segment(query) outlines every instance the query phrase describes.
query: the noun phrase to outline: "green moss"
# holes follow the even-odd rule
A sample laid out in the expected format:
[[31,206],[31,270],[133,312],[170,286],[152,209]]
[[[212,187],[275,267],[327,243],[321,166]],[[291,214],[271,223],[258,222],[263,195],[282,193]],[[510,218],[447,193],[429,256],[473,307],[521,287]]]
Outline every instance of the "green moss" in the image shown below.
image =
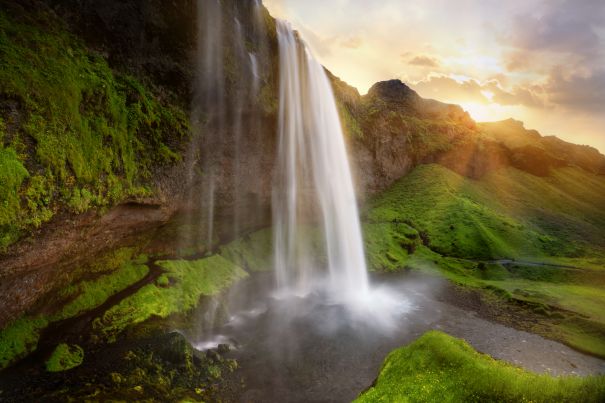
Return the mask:
[[361,395],[355,402],[419,402],[430,401],[469,402],[597,402],[605,400],[605,377],[556,377],[534,374],[477,352],[464,341],[436,331],[430,331],[408,346],[396,350],[388,354],[375,385]]
[[50,357],[46,362],[46,369],[50,372],[59,372],[71,369],[81,365],[84,359],[84,351],[79,345],[69,345],[62,343],[57,346]]
[[354,138],[363,138],[363,132],[359,123],[357,119],[352,114],[347,106],[341,102],[338,102],[338,109],[340,120],[343,124],[343,128],[347,136]]
[[102,304],[111,296],[144,278],[148,274],[149,270],[146,265],[127,262],[114,272],[90,281],[84,281],[63,291],[63,295],[74,298],[67,304],[56,314],[51,317],[51,320],[59,320],[75,316],[81,313],[92,309]]
[[[369,267],[374,270],[389,271],[410,268],[443,276],[458,285],[474,288],[487,297],[490,304],[503,304],[526,308],[528,316],[541,315],[540,325],[528,325],[528,329],[590,353],[602,356],[605,351],[605,317],[600,307],[605,304],[605,273],[603,269],[605,214],[597,205],[605,204],[605,184],[602,178],[574,168],[557,169],[547,178],[536,177],[511,168],[488,174],[481,180],[470,180],[438,165],[420,166],[371,202],[363,228]],[[506,265],[489,261],[505,257],[518,259]],[[524,261],[574,266],[568,267],[523,264]]]
[[[0,11],[0,95],[19,102],[19,119],[12,122],[12,133],[5,133],[7,125],[1,124],[2,139],[11,139],[9,148],[0,143],[0,175],[10,174],[10,180],[0,180],[0,195],[5,202],[0,207],[0,248],[17,240],[19,235],[50,220],[58,210],[66,208],[78,214],[94,207],[108,206],[129,197],[136,197],[150,193],[147,181],[154,169],[179,159],[178,150],[168,147],[188,135],[188,119],[182,110],[160,102],[142,85],[133,78],[115,73],[110,69],[104,59],[88,51],[79,40],[66,31],[61,21],[40,9],[16,17]],[[12,116],[0,116],[4,121]]]
[[370,270],[379,271],[396,271],[405,267],[409,255],[414,253],[420,243],[420,238],[417,231],[405,223],[368,223],[363,225],[366,255]]
[[19,237],[19,229],[15,224],[15,219],[18,215],[20,210],[20,201],[18,193],[24,180],[30,176],[13,148],[4,148],[0,142],[0,251]]
[[220,248],[219,254],[228,260],[248,271],[264,271],[271,270],[273,265],[272,258],[273,247],[272,240],[272,233],[271,229],[264,229],[242,237]]
[[31,351],[36,349],[39,338],[39,332],[48,325],[48,321],[43,318],[36,318],[22,317],[14,322],[6,328],[0,332],[0,369],[5,367],[12,363],[17,359],[22,357]]
[[102,317],[95,319],[93,326],[103,337],[110,341],[115,340],[118,334],[131,325],[143,322],[154,316],[165,318],[172,314],[189,311],[198,304],[200,297],[214,295],[248,275],[242,269],[220,256],[216,255],[208,258],[192,261],[181,260],[156,262],[167,270],[170,286],[154,284],[149,284],[142,288],[136,293],[126,298],[106,312]]
[[14,322],[0,332],[0,368],[3,368],[36,349],[41,331],[51,323],[70,318],[97,307],[102,304],[112,295],[122,290],[145,277],[148,272],[148,268],[140,262],[124,260],[132,255],[132,249],[123,249],[109,255],[103,262],[120,266],[115,271],[100,276],[93,280],[84,281],[67,287],[58,292],[60,299],[65,302],[60,310],[50,315],[34,317],[24,316]]

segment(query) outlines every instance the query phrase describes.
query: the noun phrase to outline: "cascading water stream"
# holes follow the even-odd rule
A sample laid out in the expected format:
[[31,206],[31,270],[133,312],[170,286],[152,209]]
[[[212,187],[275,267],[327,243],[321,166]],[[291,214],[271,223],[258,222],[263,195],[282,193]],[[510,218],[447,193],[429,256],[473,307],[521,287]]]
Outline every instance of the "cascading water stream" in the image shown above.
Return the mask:
[[[207,235],[203,240],[209,244],[221,229],[219,220],[213,226],[214,198],[224,204],[218,206],[219,218],[233,218],[229,229],[236,238],[264,208],[261,204],[247,203],[246,199],[252,191],[260,192],[268,190],[266,176],[273,170],[272,200],[273,262],[278,290],[268,284],[260,288],[247,288],[246,282],[233,288],[228,295],[220,296],[204,305],[196,331],[196,346],[203,349],[222,343],[238,344],[235,333],[250,321],[260,319],[270,338],[285,340],[280,350],[287,355],[296,350],[296,338],[289,336],[294,318],[320,325],[324,330],[359,325],[359,329],[368,328],[386,330],[393,329],[394,317],[409,309],[409,304],[386,290],[369,286],[356,198],[344,137],[331,84],[323,67],[313,56],[305,44],[286,22],[276,23],[279,54],[279,75],[277,144],[275,165],[263,157],[273,144],[266,120],[263,97],[275,86],[271,75],[274,71],[266,26],[266,11],[258,0],[250,7],[223,9],[219,0],[200,0],[200,36],[197,97],[199,109],[195,109],[202,135],[201,166],[205,199],[200,205],[205,208]],[[257,43],[251,50],[247,43]],[[242,205],[248,209],[238,211]]]
[[[278,20],[277,29],[279,48],[280,78],[278,138],[278,156],[273,201],[274,235],[274,262],[278,286],[299,293],[307,293],[317,286],[326,285],[321,276],[320,262],[309,257],[316,253],[317,240],[325,250],[329,275],[326,287],[331,298],[347,303],[363,299],[369,289],[357,204],[341,125],[332,89],[324,69],[287,23]],[[306,226],[320,224],[320,235]]]

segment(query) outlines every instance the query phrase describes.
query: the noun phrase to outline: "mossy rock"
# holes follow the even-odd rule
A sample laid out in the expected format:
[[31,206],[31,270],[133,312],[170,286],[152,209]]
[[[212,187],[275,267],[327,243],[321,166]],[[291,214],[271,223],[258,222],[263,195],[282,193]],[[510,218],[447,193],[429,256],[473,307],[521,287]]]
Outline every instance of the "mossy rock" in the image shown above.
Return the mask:
[[19,13],[10,8],[0,10],[0,98],[12,100],[17,108],[15,114],[0,109],[0,201],[0,251],[53,218],[59,210],[81,213],[92,208],[105,208],[128,198],[148,196],[152,193],[151,180],[154,172],[181,159],[179,148],[189,137],[189,120],[183,110],[159,98],[135,78],[113,71],[101,56],[88,50],[80,39],[70,33],[63,22],[43,8],[30,8],[27,13]]
[[356,402],[414,402],[437,401],[462,402],[599,402],[605,401],[605,376],[591,377],[556,377],[532,373],[477,352],[467,342],[437,331],[430,331],[409,345],[398,349],[390,353],[383,364],[380,374],[374,385],[360,395]]
[[46,362],[46,369],[50,372],[59,372],[71,369],[81,365],[84,359],[84,351],[79,345],[70,345],[63,343],[57,346],[50,357]]

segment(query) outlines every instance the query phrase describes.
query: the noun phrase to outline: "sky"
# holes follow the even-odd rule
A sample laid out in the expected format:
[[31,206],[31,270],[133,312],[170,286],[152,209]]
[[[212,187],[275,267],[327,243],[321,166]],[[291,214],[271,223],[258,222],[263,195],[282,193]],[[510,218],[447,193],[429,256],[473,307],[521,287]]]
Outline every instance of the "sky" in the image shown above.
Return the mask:
[[334,74],[355,87],[363,94],[376,82],[398,77],[424,97],[461,105],[476,121],[494,121],[512,118],[524,121],[526,128],[537,129],[544,135],[554,135],[574,143],[592,145],[605,154],[605,0],[296,0],[263,0],[264,4],[275,17],[288,20],[301,34],[321,63]]

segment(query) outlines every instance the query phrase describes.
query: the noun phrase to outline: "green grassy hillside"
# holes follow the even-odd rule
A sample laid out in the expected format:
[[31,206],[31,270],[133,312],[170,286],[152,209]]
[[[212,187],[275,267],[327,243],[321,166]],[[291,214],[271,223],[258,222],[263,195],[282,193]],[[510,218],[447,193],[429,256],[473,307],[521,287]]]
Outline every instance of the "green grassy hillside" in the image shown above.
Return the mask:
[[408,268],[439,273],[457,284],[479,290],[493,297],[489,301],[525,307],[529,316],[537,315],[538,321],[525,328],[564,342],[578,349],[605,357],[605,319],[600,308],[605,305],[605,213],[605,177],[574,168],[559,168],[548,177],[538,177],[513,168],[502,169],[488,174],[480,180],[466,178],[438,165],[421,165],[372,202],[366,214],[364,225],[367,256],[371,270],[392,271]]
[[368,214],[368,222],[375,223],[410,222],[417,230],[426,232],[431,249],[443,255],[470,258],[494,259],[499,258],[525,258],[605,256],[605,188],[605,176],[593,175],[578,169],[568,168],[556,170],[551,177],[539,177],[511,168],[491,172],[479,181],[466,178],[438,165],[421,165],[374,201]]
[[462,340],[457,339],[437,331],[430,331],[410,345],[391,352],[386,359],[376,383],[359,397],[355,402],[423,402],[432,401],[455,402],[598,402],[605,400],[605,377],[554,377],[534,374],[479,353]]

